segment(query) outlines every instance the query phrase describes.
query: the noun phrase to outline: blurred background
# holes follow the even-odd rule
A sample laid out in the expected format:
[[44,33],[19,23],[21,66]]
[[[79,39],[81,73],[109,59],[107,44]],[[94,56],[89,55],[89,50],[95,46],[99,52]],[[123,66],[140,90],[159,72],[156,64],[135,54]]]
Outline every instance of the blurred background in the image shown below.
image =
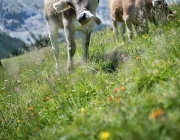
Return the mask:
[[[29,0],[31,1],[25,0],[0,0],[0,59],[18,55],[31,50],[34,46],[34,48],[41,46],[42,47],[41,41],[45,41],[45,44],[49,42],[48,39],[47,29],[46,24],[43,13],[43,0]],[[103,21],[103,25],[110,25],[111,21],[110,20],[108,8],[107,0],[100,0],[100,3],[97,12],[97,16]],[[172,0],[168,0],[167,3],[172,4]],[[180,1],[180,0],[173,0],[173,2]]]

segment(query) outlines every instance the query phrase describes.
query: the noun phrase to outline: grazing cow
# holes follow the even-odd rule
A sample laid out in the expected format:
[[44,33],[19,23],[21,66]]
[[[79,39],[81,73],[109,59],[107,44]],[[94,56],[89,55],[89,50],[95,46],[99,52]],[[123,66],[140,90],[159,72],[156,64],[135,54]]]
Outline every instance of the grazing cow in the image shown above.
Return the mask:
[[75,31],[80,31],[83,33],[82,40],[83,45],[84,49],[83,60],[86,61],[88,57],[88,51],[91,32],[96,22],[96,24],[100,24],[101,20],[97,17],[96,16],[96,11],[99,1],[100,0],[44,0],[44,13],[47,23],[49,31],[49,36],[50,38],[53,51],[54,51],[56,63],[56,70],[58,73],[60,69],[59,60],[59,56],[58,41],[57,43],[58,37],[58,30],[63,28],[64,30],[66,39],[68,56],[67,67],[68,71],[72,69],[73,69],[73,54],[74,56],[76,50],[76,46],[74,38],[74,35]]
[[156,19],[157,23],[159,22],[165,24],[163,23],[168,23],[166,22],[175,18],[175,14],[172,12],[167,3],[165,0],[153,0],[153,12],[154,16]]
[[148,20],[153,21],[151,10],[153,5],[152,4],[152,0],[108,0],[109,4],[110,14],[110,16],[112,20],[113,32],[114,32],[116,37],[116,42],[118,38],[117,22],[121,22],[121,33],[123,41],[125,41],[125,29],[126,27],[128,37],[130,40],[133,36],[132,28],[132,24],[134,25],[137,32],[137,33],[148,32],[149,28],[148,27]]

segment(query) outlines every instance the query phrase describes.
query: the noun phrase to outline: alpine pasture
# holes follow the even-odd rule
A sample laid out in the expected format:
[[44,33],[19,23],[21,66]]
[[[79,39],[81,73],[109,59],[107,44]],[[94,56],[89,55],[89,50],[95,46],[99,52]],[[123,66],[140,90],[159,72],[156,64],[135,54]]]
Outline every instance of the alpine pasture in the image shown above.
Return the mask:
[[[167,24],[156,27],[150,23],[150,33],[137,36],[130,41],[120,46],[116,42],[113,33],[108,27],[101,31],[95,31],[92,36],[90,44],[90,58],[86,64],[81,63],[82,51],[81,45],[79,40],[77,40],[77,51],[75,55],[75,69],[69,73],[66,72],[66,43],[60,43],[60,51],[61,73],[56,75],[54,69],[55,60],[50,47],[28,53],[20,56],[2,60],[4,69],[0,69],[0,139],[5,140],[19,140],[23,139],[36,140],[146,140],[178,140],[180,136],[180,44],[180,8],[178,4],[172,9],[177,11],[177,16],[174,21],[171,21]],[[116,61],[116,66],[113,57],[107,55],[116,54],[117,58],[122,57]]]

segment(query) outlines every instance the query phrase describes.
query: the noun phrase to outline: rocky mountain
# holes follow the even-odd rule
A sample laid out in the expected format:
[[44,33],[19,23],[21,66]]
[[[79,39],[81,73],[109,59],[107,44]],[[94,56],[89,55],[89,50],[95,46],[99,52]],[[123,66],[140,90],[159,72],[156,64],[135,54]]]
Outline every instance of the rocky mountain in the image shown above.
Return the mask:
[[0,0],[0,30],[7,33],[10,37],[17,38],[21,39],[23,42],[30,44],[28,43],[34,43],[34,38],[35,38],[39,37],[37,35],[45,33],[46,31],[45,23],[43,14],[42,10],[43,6],[43,1],[41,0],[33,0],[29,1],[25,0]]

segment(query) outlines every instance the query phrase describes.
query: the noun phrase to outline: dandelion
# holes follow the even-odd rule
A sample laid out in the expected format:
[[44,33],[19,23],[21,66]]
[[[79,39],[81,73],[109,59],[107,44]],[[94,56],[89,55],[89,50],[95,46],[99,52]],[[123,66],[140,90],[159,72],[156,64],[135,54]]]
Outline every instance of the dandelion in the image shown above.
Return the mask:
[[103,140],[108,140],[108,139],[110,135],[110,133],[108,132],[102,131],[99,136],[100,139]]
[[86,110],[82,107],[81,110],[82,113]]
[[150,115],[149,118],[151,119],[155,119],[159,117],[164,113],[162,109],[158,108],[158,109],[153,110]]
[[141,36],[145,39],[147,39],[147,36],[145,35]]
[[124,85],[123,87],[122,85],[120,88],[121,91],[124,91],[125,89]]
[[46,96],[44,100],[47,101],[50,99],[48,96],[47,97]]
[[113,91],[115,93],[119,92],[118,91],[118,88],[114,88]]
[[137,56],[136,59],[138,60],[142,57],[139,56]]

